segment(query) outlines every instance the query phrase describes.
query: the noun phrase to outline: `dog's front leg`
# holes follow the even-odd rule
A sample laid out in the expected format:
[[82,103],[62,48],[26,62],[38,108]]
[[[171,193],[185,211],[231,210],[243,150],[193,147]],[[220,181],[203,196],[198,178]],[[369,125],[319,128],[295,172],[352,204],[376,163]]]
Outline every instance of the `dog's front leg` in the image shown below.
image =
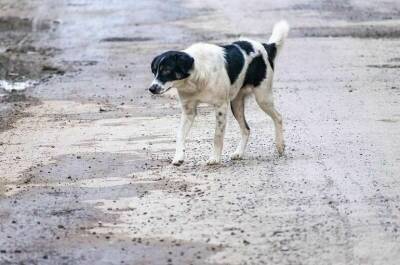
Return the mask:
[[182,112],[180,124],[180,128],[178,129],[176,145],[176,151],[172,164],[178,166],[182,164],[184,160],[185,154],[185,141],[193,122],[196,115],[196,105],[197,104],[194,103],[190,104],[182,104]]
[[207,164],[210,165],[217,164],[221,162],[221,156],[223,147],[223,143],[226,125],[227,110],[229,105],[229,103],[225,103],[223,104],[218,106],[217,105],[215,110],[216,118],[216,126],[214,140],[214,153],[212,157],[207,161]]

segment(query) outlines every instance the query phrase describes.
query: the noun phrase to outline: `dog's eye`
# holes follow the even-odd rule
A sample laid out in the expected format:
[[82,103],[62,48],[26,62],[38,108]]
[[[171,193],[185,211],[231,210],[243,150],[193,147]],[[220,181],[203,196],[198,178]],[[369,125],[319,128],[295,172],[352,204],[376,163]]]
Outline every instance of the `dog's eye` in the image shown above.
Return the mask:
[[162,71],[163,75],[167,75],[171,73],[171,70],[167,69],[163,69]]

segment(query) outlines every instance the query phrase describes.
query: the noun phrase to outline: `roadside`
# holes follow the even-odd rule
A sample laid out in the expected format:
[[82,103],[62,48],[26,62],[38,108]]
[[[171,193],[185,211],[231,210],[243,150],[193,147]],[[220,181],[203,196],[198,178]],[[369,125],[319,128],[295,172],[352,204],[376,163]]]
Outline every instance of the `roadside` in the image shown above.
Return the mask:
[[[400,131],[400,118],[398,72],[400,42],[398,32],[400,6],[393,0],[381,5],[371,1],[340,1],[330,5],[328,1],[282,1],[266,4],[259,0],[220,2],[209,1],[150,1],[115,1],[111,6],[102,1],[32,1],[32,5],[42,7],[35,11],[46,21],[59,21],[54,32],[34,45],[52,47],[58,52],[46,58],[52,65],[64,67],[65,75],[56,75],[23,94],[28,97],[40,99],[41,104],[30,106],[12,128],[0,133],[0,261],[5,264],[121,264],[396,264],[399,259],[400,191],[399,181],[400,143],[396,140]],[[285,118],[286,157],[279,158],[275,152],[272,124],[249,99],[247,113],[252,133],[246,160],[233,162],[228,159],[239,137],[238,129],[230,116],[223,165],[209,168],[204,163],[211,149],[213,115],[208,107],[202,107],[188,144],[187,162],[179,168],[168,165],[173,154],[175,133],[179,120],[179,108],[171,94],[161,98],[150,97],[146,89],[152,78],[148,65],[155,54],[168,49],[180,49],[196,41],[227,42],[243,35],[266,40],[274,22],[287,17],[292,27],[291,35],[277,64],[275,88],[276,104]]]
[[[27,87],[32,87],[39,82],[43,82],[55,74],[63,74],[64,71],[51,64],[48,59],[53,56],[58,52],[55,48],[38,44],[41,38],[44,44],[57,27],[58,22],[42,18],[36,13],[38,6],[30,1],[19,1],[15,3],[8,1],[3,1],[0,5],[0,109],[0,130],[9,129],[15,120],[26,115],[23,110],[27,107],[38,104],[38,100],[27,95],[23,92]],[[27,12],[29,10],[34,12]]]

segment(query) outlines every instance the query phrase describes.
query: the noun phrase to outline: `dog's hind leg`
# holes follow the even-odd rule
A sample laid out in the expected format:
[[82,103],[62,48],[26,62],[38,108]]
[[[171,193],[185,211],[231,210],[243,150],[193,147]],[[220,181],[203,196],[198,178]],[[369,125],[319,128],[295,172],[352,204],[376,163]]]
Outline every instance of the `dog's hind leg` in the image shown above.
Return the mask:
[[277,150],[279,155],[283,155],[284,149],[283,127],[282,122],[282,118],[278,111],[274,108],[273,97],[271,89],[264,83],[260,86],[253,89],[255,96],[256,101],[262,110],[271,117],[274,123],[275,129],[275,138]]
[[207,161],[207,164],[210,165],[217,164],[221,162],[221,156],[223,147],[223,143],[226,125],[227,109],[228,109],[229,101],[218,106],[217,105],[215,109],[216,119],[216,126],[214,140],[214,153],[212,157]]
[[196,115],[196,111],[197,103],[191,102],[189,103],[182,103],[182,113],[181,118],[180,127],[178,130],[176,145],[176,151],[172,164],[178,166],[182,164],[184,160],[185,154],[185,141],[193,122]]
[[231,101],[231,108],[233,115],[237,121],[239,125],[241,133],[241,139],[239,145],[237,146],[236,151],[232,154],[231,155],[231,159],[240,159],[243,157],[244,153],[249,137],[250,133],[250,129],[246,121],[245,116],[244,110],[245,104],[245,93],[241,92],[239,92],[235,99]]

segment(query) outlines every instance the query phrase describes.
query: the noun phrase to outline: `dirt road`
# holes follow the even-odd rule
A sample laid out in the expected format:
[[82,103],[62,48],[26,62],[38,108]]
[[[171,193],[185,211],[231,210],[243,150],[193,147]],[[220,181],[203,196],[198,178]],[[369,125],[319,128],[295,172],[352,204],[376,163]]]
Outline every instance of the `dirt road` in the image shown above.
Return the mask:
[[[1,92],[0,118],[5,117],[0,132],[0,264],[386,264],[399,264],[400,260],[400,103],[400,4],[396,1],[319,0],[273,1],[250,0],[246,1],[167,1],[155,0],[123,1],[53,0],[17,1],[5,0],[0,3],[2,22],[0,26],[2,68],[15,67],[0,77],[9,80],[20,78],[22,82],[33,79],[39,83],[25,91],[12,94]],[[169,49],[181,49],[197,41],[219,43],[230,42],[242,35],[259,40],[268,39],[273,23],[285,17],[293,28],[276,66],[275,93],[277,107],[283,115],[287,149],[284,157],[278,157],[274,146],[272,121],[255,106],[254,99],[248,99],[246,112],[251,130],[250,142],[245,161],[230,161],[229,156],[239,140],[239,128],[230,115],[222,165],[209,167],[204,164],[211,150],[214,116],[208,107],[202,106],[188,141],[186,163],[180,167],[170,166],[180,111],[173,93],[162,97],[153,97],[145,90],[151,81],[150,62],[156,54]],[[44,71],[22,72],[27,69],[40,69]]]

